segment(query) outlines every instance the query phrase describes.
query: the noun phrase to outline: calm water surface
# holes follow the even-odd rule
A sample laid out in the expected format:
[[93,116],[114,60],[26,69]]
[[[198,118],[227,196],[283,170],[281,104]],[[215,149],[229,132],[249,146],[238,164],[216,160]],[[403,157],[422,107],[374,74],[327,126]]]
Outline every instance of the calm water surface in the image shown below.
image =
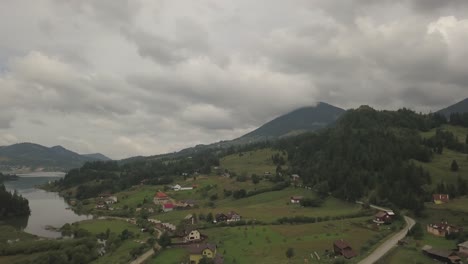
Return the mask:
[[29,200],[29,204],[31,211],[29,218],[21,219],[12,224],[20,228],[29,233],[44,237],[56,238],[62,235],[58,232],[44,229],[46,226],[61,227],[66,223],[70,223],[93,218],[90,216],[76,214],[72,210],[66,209],[69,207],[64,200],[64,199],[54,192],[49,192],[36,188],[35,186],[59,179],[65,175],[63,173],[47,172],[48,173],[42,172],[41,173],[25,174],[19,174],[20,178],[16,181],[8,181],[4,182],[6,189],[11,191],[16,189],[21,195]]

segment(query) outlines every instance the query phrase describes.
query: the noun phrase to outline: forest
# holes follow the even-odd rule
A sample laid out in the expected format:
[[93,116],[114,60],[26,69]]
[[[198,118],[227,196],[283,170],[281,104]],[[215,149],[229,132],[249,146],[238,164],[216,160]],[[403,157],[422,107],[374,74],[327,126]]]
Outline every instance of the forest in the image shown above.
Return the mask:
[[30,211],[29,204],[28,200],[17,193],[16,191],[12,192],[7,191],[4,185],[2,183],[0,186],[0,218],[12,217],[19,216],[30,216]]

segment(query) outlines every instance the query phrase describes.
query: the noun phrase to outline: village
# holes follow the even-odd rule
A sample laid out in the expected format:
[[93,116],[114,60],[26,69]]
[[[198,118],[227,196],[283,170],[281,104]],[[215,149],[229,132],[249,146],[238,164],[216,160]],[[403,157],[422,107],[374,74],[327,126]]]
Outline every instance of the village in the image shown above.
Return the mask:
[[[161,251],[182,250],[187,254],[187,263],[198,264],[203,259],[208,259],[217,264],[226,262],[218,244],[220,241],[212,240],[208,231],[221,227],[226,228],[235,228],[241,226],[260,226],[266,224],[256,219],[244,217],[234,210],[224,210],[215,208],[211,211],[203,210],[200,200],[192,199],[178,199],[171,196],[186,197],[182,192],[197,192],[197,183],[184,188],[182,184],[175,184],[170,186],[165,186],[165,190],[156,190],[151,201],[152,206],[148,206],[148,202],[145,206],[135,208],[135,213],[147,212],[146,225],[133,218],[126,219],[129,223],[141,226],[141,231],[145,232],[150,228],[154,228],[159,236],[164,233],[170,237],[170,242],[163,246],[167,249]],[[324,259],[334,259],[340,256],[344,259],[353,259],[361,255],[360,245],[354,245],[341,237],[332,241],[327,248],[325,254],[313,249],[310,257],[312,262]],[[359,225],[376,230],[397,230],[401,228],[401,216],[395,214],[393,210],[377,207],[367,220]],[[424,245],[420,248],[422,253],[433,259],[437,259],[451,263],[458,263],[467,256],[468,248],[468,241],[460,243],[458,251],[448,251],[439,249],[430,245]],[[290,191],[291,195],[284,202],[299,209],[302,207],[300,202],[307,198],[307,192],[302,191],[294,194],[294,190],[301,190],[310,191],[308,187],[300,185],[300,175],[291,175],[291,181],[296,187]],[[464,230],[445,221],[427,224],[425,230],[434,236],[443,237]],[[119,199],[115,194],[105,193],[95,199],[95,209],[102,211],[112,211],[119,208]],[[434,194],[433,201],[435,205],[449,203],[449,195],[439,194]],[[407,239],[402,239],[397,244],[405,246]],[[180,218],[167,217],[176,212]]]
[[[143,211],[147,217],[144,224],[134,218],[127,218],[128,223],[142,226],[141,231],[146,233],[151,227],[158,231],[159,236],[163,233],[170,237],[170,242],[162,247],[156,247],[155,255],[157,260],[159,255],[176,250],[187,257],[187,263],[193,264],[206,263],[201,260],[209,259],[214,263],[225,263],[225,257],[220,249],[220,241],[213,240],[210,231],[219,228],[231,228],[253,226],[260,226],[268,224],[258,219],[243,216],[232,209],[205,208],[201,200],[189,198],[206,186],[203,182],[203,177],[199,177],[198,184],[192,184],[186,187],[182,184],[176,184],[169,186],[165,186],[164,190],[156,190],[151,200],[140,207],[135,208],[135,213],[140,215]],[[403,228],[402,216],[396,214],[390,209],[378,207],[366,211],[364,215],[365,222],[353,225],[386,232],[383,238],[388,236],[392,233]],[[310,251],[310,261],[320,263],[320,260],[341,258],[349,260],[356,259],[362,259],[362,245],[350,243],[348,239],[338,238],[322,249],[327,248],[324,253],[317,250]],[[451,250],[440,249],[432,245],[422,245],[420,249],[421,254],[426,255],[428,259],[434,259],[449,263],[460,263],[468,257],[468,240],[458,244],[457,250]],[[300,204],[306,198],[310,188],[301,185],[299,174],[291,175],[291,181],[294,188],[290,187],[289,196],[283,197],[284,203],[296,210],[308,210]],[[430,235],[443,238],[463,231],[463,228],[452,224],[447,221],[427,223],[424,230]],[[95,199],[95,209],[101,211],[112,211],[120,209],[118,195],[108,193],[104,193]],[[445,194],[433,194],[433,205],[442,205],[450,202],[449,196]],[[398,245],[403,246],[408,243],[408,238],[398,240]],[[320,222],[332,221],[330,219],[323,218]],[[143,183],[139,188],[147,188]],[[221,178],[229,178],[222,174]],[[189,191],[189,195],[182,194]],[[184,199],[179,199],[175,197],[184,197]],[[302,190],[297,193],[293,190]],[[319,218],[314,221],[319,222]],[[228,259],[227,263],[232,263]]]

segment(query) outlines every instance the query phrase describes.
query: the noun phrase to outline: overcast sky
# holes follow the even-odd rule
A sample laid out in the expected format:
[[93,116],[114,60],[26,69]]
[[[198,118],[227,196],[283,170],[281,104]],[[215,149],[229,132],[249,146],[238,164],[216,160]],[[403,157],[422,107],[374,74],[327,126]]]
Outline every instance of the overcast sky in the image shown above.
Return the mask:
[[379,109],[394,109],[404,106],[420,111],[435,111],[468,96],[468,0],[230,0],[166,0],[0,0],[0,145],[22,142],[33,142],[49,146],[60,145],[80,153],[101,152],[113,158],[164,153],[203,143],[235,138],[280,115],[299,107],[322,101],[344,108],[352,108],[367,104]]

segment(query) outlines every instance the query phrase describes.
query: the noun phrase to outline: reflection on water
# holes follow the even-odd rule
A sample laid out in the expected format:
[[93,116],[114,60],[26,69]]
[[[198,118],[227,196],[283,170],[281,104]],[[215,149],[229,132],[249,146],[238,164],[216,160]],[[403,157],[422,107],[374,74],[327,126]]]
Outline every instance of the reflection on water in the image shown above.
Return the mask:
[[79,215],[66,208],[70,207],[66,203],[63,198],[56,193],[52,192],[47,192],[34,187],[58,179],[64,175],[62,174],[41,173],[39,174],[17,175],[21,177],[15,181],[9,181],[5,182],[6,189],[11,191],[15,189],[22,195],[29,200],[29,204],[31,211],[29,218],[21,219],[15,219],[14,227],[23,228],[26,232],[40,236],[47,237],[56,238],[61,236],[61,233],[45,229],[46,226],[61,227],[66,223],[70,223],[92,218],[89,216]]

